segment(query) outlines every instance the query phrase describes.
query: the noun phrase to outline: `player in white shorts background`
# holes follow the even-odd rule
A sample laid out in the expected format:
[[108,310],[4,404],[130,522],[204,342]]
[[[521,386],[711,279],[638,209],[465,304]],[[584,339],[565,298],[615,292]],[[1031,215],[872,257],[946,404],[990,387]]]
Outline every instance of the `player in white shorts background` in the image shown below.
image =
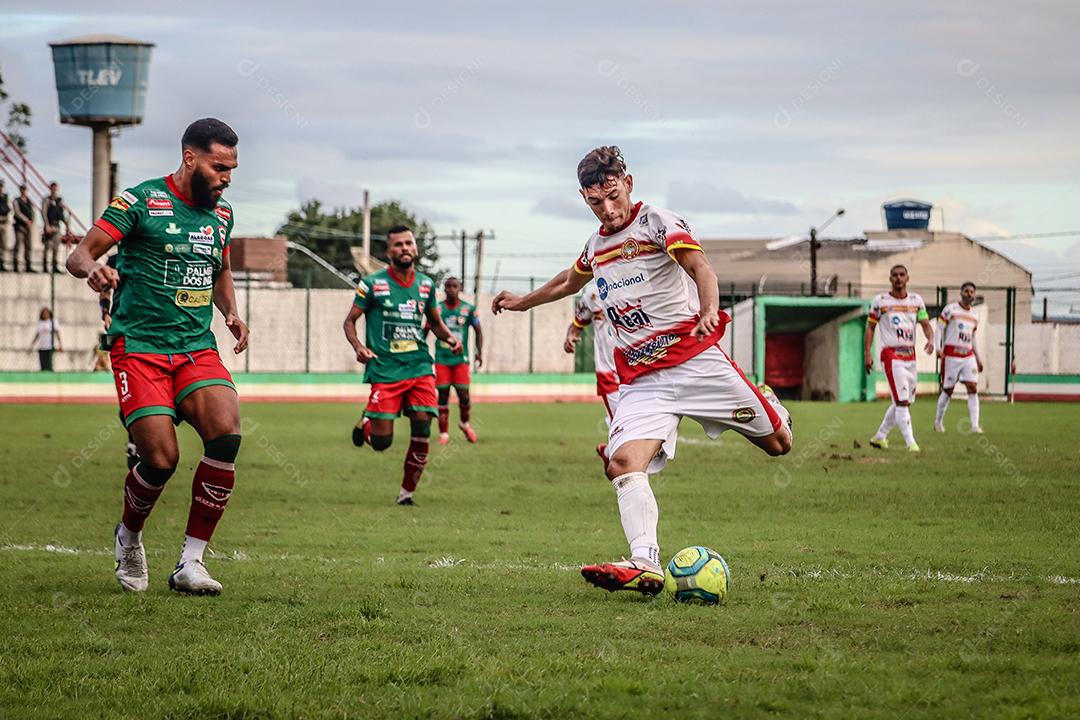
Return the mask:
[[980,411],[978,392],[979,373],[984,369],[977,347],[975,334],[979,323],[972,307],[975,300],[976,290],[975,284],[969,281],[961,285],[961,301],[947,305],[938,317],[942,326],[940,355],[942,359],[942,390],[938,399],[935,426],[936,432],[944,432],[943,419],[957,382],[962,382],[966,386],[971,433],[982,433],[979,420]]
[[[597,394],[602,400],[606,411],[605,420],[609,429],[618,401],[619,384],[613,356],[614,348],[613,331],[607,319],[599,299],[599,292],[595,283],[589,283],[575,304],[574,315],[567,330],[563,348],[569,354],[573,354],[577,344],[585,327],[593,325],[594,357]],[[596,451],[606,465],[607,460],[606,443],[601,443],[596,447]]]
[[888,449],[887,436],[894,426],[898,426],[910,452],[921,451],[914,437],[909,405],[915,400],[917,381],[915,346],[916,325],[921,326],[926,340],[924,348],[929,355],[934,353],[934,332],[923,300],[918,293],[907,293],[908,273],[906,266],[896,265],[890,269],[891,292],[876,295],[872,302],[864,336],[864,360],[867,373],[873,369],[873,360],[871,351],[875,328],[879,339],[881,367],[887,378],[892,401],[877,432],[870,441],[871,446],[880,449]]
[[675,453],[678,424],[684,416],[696,420],[713,439],[726,429],[735,429],[770,455],[785,455],[791,447],[790,415],[771,394],[767,399],[718,346],[729,318],[719,311],[718,279],[685,220],[667,210],[631,200],[633,181],[617,146],[593,149],[577,166],[581,195],[602,225],[590,238],[577,261],[542,287],[522,297],[503,291],[493,299],[493,311],[523,311],[573,294],[595,277],[599,301],[613,332],[615,368],[620,381],[618,402],[609,432],[606,473],[616,491],[622,526],[630,548],[630,560],[586,566],[580,570],[589,583],[607,590],[630,590],[652,595],[661,591],[664,580],[657,537],[658,511],[647,473],[658,471]]

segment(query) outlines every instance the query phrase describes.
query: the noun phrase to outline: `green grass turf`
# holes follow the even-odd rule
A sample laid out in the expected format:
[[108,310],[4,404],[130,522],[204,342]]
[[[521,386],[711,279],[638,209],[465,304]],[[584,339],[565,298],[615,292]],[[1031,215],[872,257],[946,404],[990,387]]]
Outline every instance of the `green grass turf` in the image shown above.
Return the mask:
[[733,592],[724,607],[689,607],[586,587],[575,566],[626,554],[614,498],[591,448],[602,437],[599,405],[477,406],[478,446],[467,446],[455,429],[450,447],[435,447],[415,509],[393,507],[408,429],[401,422],[394,448],[381,456],[348,442],[357,409],[346,405],[247,405],[237,489],[213,545],[209,567],[227,589],[220,598],[174,597],[165,584],[180,547],[198,442],[189,427],[181,427],[182,463],[146,529],[152,588],[142,596],[124,595],[112,578],[111,531],[120,511],[123,439],[110,406],[0,406],[0,629],[0,716],[141,718],[428,717],[437,718],[602,717],[1077,717],[1080,713],[1079,411],[1073,404],[983,405],[984,437],[956,432],[967,406],[954,401],[943,437],[930,431],[933,402],[920,401],[913,412],[923,452],[876,451],[866,446],[884,405],[793,404],[797,447],[786,459],[769,459],[733,432],[710,444],[697,426],[687,422],[676,461],[652,481],[661,509],[660,533],[665,558],[687,544],[705,544],[723,553],[732,568]]

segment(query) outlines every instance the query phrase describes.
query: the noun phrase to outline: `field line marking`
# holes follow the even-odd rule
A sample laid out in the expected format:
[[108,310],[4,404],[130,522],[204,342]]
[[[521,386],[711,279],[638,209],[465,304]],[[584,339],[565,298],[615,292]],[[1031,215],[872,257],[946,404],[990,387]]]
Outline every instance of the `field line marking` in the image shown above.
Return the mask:
[[[956,573],[926,568],[892,568],[877,566],[861,571],[854,571],[836,568],[802,567],[773,569],[768,571],[798,579],[855,579],[867,577],[876,577],[926,581],[950,584],[971,584],[983,582],[1027,581],[1046,581],[1056,585],[1080,585],[1080,578],[1057,574],[1044,576],[1006,575],[992,574],[986,569],[971,573]],[[493,571],[577,571],[581,565],[560,562],[542,563],[478,563],[448,555],[422,562],[423,567],[434,570],[452,570],[458,568]],[[359,564],[372,561],[376,564],[383,564],[384,558],[353,558],[313,557],[288,553],[276,555],[254,555],[238,549],[227,553],[213,553],[213,560],[245,562],[289,561],[334,564]],[[78,548],[55,544],[24,544],[6,543],[0,546],[0,552],[49,554],[67,556],[112,557],[112,551],[102,548]],[[171,554],[167,550],[147,551],[152,556]]]

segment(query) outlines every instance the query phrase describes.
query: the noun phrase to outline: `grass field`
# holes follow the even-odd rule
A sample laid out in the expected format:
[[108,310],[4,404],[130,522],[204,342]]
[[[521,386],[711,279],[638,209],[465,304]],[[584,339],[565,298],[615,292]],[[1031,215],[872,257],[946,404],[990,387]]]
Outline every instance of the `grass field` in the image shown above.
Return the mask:
[[769,459],[732,432],[709,444],[696,425],[685,424],[677,459],[652,481],[661,509],[660,537],[665,558],[687,544],[707,544],[727,557],[734,580],[728,605],[711,609],[600,591],[583,584],[576,566],[626,554],[614,498],[591,448],[600,438],[600,405],[478,406],[479,446],[435,447],[415,508],[393,508],[407,426],[400,424],[395,447],[381,457],[348,443],[357,408],[344,405],[247,405],[236,489],[207,564],[226,589],[219,598],[178,597],[167,591],[166,578],[179,553],[198,443],[189,428],[182,428],[182,464],[146,528],[152,588],[142,596],[123,595],[112,577],[111,532],[120,511],[123,439],[111,406],[0,406],[0,629],[0,717],[262,718],[789,717],[1080,717],[1080,408],[1068,405],[983,405],[984,437],[956,432],[967,406],[954,402],[944,437],[931,432],[932,402],[920,401],[913,412],[923,452],[871,451],[865,442],[880,419],[883,405],[793,404],[797,448],[784,459]]

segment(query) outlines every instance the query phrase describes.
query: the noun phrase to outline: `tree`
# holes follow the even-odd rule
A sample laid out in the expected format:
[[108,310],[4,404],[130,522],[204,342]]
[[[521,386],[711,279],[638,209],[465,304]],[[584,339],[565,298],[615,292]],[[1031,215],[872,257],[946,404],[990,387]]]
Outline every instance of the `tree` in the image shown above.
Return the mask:
[[[21,152],[26,153],[27,141],[24,130],[30,127],[32,114],[30,107],[26,103],[12,102],[8,110],[8,118],[6,124],[7,132],[12,142]],[[9,94],[4,90],[2,73],[0,75],[0,108],[8,100]]]
[[[277,233],[296,243],[306,246],[340,271],[352,275],[356,273],[350,248],[362,244],[363,222],[363,208],[342,208],[325,211],[320,200],[313,199],[306,202],[297,210],[289,212],[283,225],[278,228]],[[438,278],[433,269],[439,258],[433,229],[429,224],[404,208],[399,201],[384,201],[371,207],[371,252],[374,257],[385,260],[386,246],[386,232],[395,225],[406,225],[412,228],[417,241],[420,257],[417,264],[419,269]],[[291,254],[288,269],[288,280],[298,286],[305,286],[310,272],[312,287],[341,287],[340,281],[301,254]]]

